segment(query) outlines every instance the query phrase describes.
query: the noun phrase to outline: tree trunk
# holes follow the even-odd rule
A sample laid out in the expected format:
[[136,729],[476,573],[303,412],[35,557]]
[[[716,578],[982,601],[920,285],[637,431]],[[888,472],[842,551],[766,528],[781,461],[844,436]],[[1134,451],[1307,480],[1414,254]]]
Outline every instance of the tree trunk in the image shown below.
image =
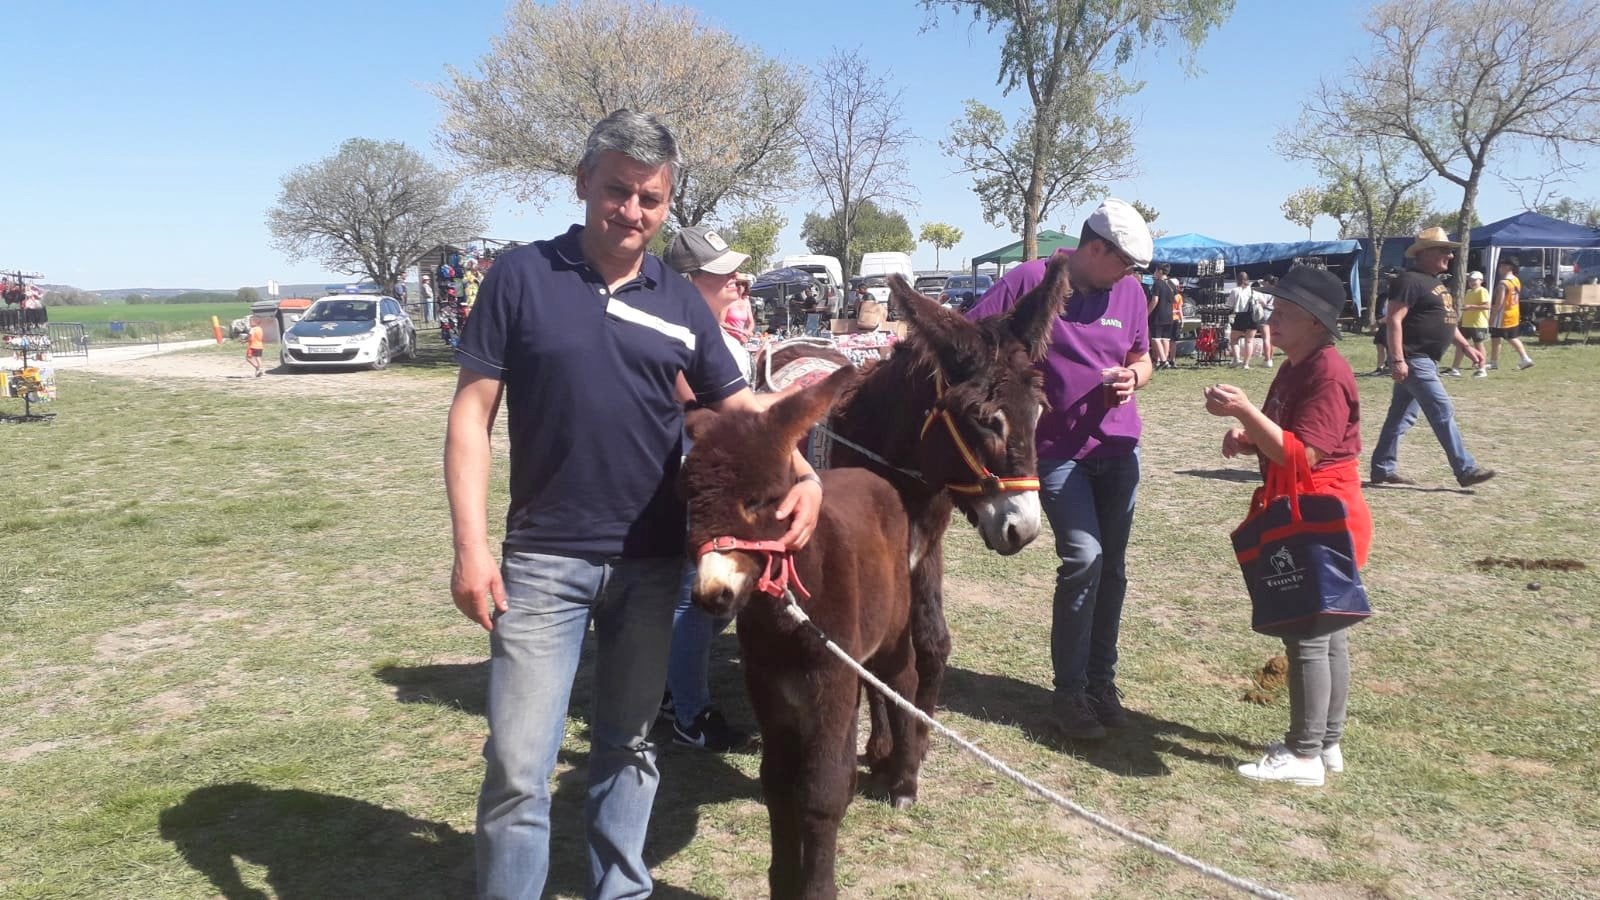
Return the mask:
[[[1483,168],[1474,165],[1467,181],[1461,206],[1458,215],[1459,237],[1461,245],[1457,252],[1454,264],[1455,283],[1463,294],[1467,286],[1468,258],[1470,248],[1470,224],[1475,213],[1475,205]],[[1492,281],[1495,273],[1485,273],[1486,277]]]
[[1046,130],[1037,113],[1032,140],[1032,164],[1024,200],[1023,244],[1020,261],[1030,261],[1038,256],[1037,236],[1042,198],[1046,150],[1049,142],[1041,137]]

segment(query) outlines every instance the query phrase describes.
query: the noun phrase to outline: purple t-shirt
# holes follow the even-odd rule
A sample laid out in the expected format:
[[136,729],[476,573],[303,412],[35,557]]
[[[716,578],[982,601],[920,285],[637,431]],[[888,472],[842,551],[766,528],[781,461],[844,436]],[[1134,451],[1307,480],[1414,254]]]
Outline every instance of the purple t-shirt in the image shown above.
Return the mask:
[[[1108,409],[1101,387],[1101,370],[1124,365],[1129,352],[1148,353],[1147,299],[1137,278],[1126,275],[1107,292],[1076,292],[1068,299],[1066,308],[1055,322],[1046,358],[1036,365],[1045,377],[1044,392],[1051,408],[1044,413],[1037,426],[1036,443],[1040,459],[1073,459],[1102,458],[1130,454],[1138,445],[1142,427],[1136,399]],[[972,322],[1009,311],[1021,297],[1043,280],[1047,260],[1038,259],[1016,265],[1000,279],[966,315]]]

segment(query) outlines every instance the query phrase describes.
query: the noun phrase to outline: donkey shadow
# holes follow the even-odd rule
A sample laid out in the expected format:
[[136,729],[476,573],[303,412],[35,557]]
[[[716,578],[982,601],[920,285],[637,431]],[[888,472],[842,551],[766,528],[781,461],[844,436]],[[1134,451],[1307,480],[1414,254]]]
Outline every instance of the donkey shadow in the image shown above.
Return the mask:
[[[699,832],[699,808],[742,798],[762,802],[758,781],[735,768],[724,755],[673,745],[671,725],[663,720],[652,731],[661,778],[655,799],[644,860],[652,869],[681,852]],[[588,882],[587,847],[582,823],[587,787],[587,754],[561,751],[558,765],[569,767],[558,774],[552,791],[550,863],[546,894],[586,895]],[[375,672],[379,679],[394,686],[398,702],[435,704],[482,716],[486,712],[488,660],[473,663],[382,667]],[[733,721],[753,721],[737,666],[738,644],[733,634],[722,634],[712,642],[712,696]],[[588,739],[587,715],[593,701],[593,636],[585,641],[569,704],[569,718],[581,724],[580,743]],[[656,881],[653,897],[694,898],[702,895]],[[468,834],[466,855],[470,873],[471,840]]]
[[947,671],[941,705],[950,710],[975,719],[1015,727],[1046,748],[1072,754],[1112,774],[1133,777],[1160,777],[1171,775],[1163,757],[1174,756],[1209,765],[1231,768],[1239,760],[1204,748],[1208,745],[1229,745],[1240,748],[1250,759],[1260,754],[1258,743],[1165,720],[1131,709],[1127,710],[1128,722],[1124,728],[1108,730],[1105,740],[1079,741],[1064,738],[1052,722],[1052,690],[1007,676],[976,672],[953,667]]

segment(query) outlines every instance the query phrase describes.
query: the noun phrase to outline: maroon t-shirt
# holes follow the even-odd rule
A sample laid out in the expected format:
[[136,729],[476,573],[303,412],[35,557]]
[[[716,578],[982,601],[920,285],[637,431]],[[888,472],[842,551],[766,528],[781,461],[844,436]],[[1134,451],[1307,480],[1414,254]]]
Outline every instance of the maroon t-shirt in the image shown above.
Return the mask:
[[1262,409],[1266,416],[1285,430],[1292,432],[1306,445],[1321,452],[1323,456],[1316,469],[1359,457],[1361,450],[1359,426],[1359,396],[1351,367],[1332,345],[1325,345],[1308,358],[1298,363],[1284,361],[1271,385]]

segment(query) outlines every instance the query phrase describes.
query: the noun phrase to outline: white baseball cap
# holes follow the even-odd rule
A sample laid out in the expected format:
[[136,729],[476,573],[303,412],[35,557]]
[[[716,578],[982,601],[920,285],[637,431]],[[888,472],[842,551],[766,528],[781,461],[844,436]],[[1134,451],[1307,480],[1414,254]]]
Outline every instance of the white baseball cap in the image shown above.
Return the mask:
[[1147,224],[1140,213],[1130,204],[1119,199],[1107,198],[1085,221],[1087,228],[1116,247],[1133,261],[1137,268],[1147,268],[1151,263],[1153,255],[1153,239]]
[[1484,277],[1483,273],[1479,271],[1473,271],[1468,274],[1469,281],[1470,280],[1484,281]]

